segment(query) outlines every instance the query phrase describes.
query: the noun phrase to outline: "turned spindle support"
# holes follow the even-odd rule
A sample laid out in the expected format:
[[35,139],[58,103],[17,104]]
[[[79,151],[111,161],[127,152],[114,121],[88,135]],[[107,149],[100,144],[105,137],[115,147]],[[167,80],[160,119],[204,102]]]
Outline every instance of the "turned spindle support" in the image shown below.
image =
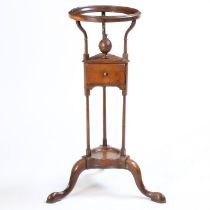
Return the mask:
[[103,90],[103,146],[106,147],[107,147],[107,133],[106,118],[106,88],[104,85]]

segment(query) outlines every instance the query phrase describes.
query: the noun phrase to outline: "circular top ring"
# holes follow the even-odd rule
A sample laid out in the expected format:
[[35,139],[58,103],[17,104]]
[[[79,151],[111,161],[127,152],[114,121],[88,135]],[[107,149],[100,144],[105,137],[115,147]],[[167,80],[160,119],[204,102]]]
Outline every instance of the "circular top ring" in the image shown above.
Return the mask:
[[[128,7],[119,6],[103,5],[96,5],[94,6],[78,7],[71,10],[69,13],[70,18],[71,18],[77,21],[96,22],[115,22],[130,21],[135,20],[139,18],[141,13],[136,9]],[[97,16],[85,15],[85,13],[91,13],[94,12],[106,12],[123,13],[123,15],[115,16],[101,16],[103,15]]]

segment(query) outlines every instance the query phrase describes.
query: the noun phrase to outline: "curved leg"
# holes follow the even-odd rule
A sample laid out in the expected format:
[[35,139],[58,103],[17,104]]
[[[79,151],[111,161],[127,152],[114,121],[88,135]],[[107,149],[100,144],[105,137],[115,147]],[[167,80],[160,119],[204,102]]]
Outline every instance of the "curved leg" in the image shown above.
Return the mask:
[[76,162],[72,169],[70,178],[68,186],[63,191],[59,192],[54,192],[50,194],[47,198],[47,203],[53,203],[59,201],[71,192],[75,185],[79,176],[83,170],[84,171],[86,168],[86,162],[85,158],[83,158]]
[[132,174],[135,180],[136,184],[138,188],[145,196],[150,197],[152,201],[160,203],[165,203],[166,201],[166,199],[164,195],[158,192],[151,192],[146,189],[143,183],[140,169],[137,163],[134,161],[130,159],[127,159],[126,162],[126,169],[128,169]]

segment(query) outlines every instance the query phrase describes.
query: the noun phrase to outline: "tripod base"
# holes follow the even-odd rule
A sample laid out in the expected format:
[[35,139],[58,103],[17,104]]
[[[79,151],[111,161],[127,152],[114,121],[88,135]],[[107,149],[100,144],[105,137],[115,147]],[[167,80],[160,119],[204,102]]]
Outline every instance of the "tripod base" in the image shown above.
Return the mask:
[[81,172],[87,169],[91,169],[100,168],[104,169],[111,168],[127,169],[131,172],[134,178],[136,184],[138,188],[145,196],[149,197],[152,201],[160,203],[165,203],[166,201],[165,196],[162,194],[158,192],[154,192],[148,191],[145,187],[143,183],[140,169],[137,163],[129,158],[129,156],[122,156],[120,150],[107,146],[101,146],[99,147],[91,150],[91,155],[89,156],[83,156],[80,160],[76,162],[72,169],[70,178],[68,186],[63,190],[64,191],[51,193],[48,197],[46,202],[49,203],[53,203],[59,201],[71,192],[73,189]]

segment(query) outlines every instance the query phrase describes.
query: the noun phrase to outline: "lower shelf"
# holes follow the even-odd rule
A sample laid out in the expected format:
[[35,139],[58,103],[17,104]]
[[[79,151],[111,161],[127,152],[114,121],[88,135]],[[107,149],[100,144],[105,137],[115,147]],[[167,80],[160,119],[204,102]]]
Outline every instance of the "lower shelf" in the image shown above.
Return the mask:
[[91,155],[89,156],[85,156],[87,163],[87,169],[96,168],[104,168],[102,169],[111,168],[125,168],[126,164],[126,159],[130,158],[128,157],[130,156],[121,156],[120,150],[109,146],[101,146],[91,150]]

